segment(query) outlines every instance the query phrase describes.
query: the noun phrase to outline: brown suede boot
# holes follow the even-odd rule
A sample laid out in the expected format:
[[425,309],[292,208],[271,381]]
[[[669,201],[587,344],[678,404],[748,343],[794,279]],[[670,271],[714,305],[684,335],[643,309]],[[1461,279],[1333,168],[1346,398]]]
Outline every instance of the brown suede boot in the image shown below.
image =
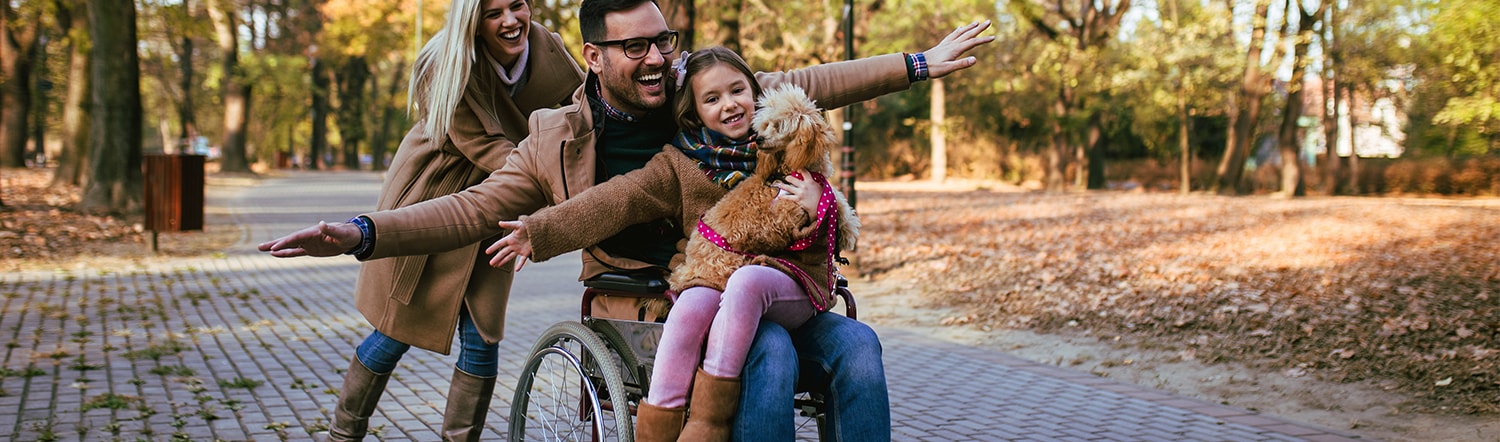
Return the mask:
[[699,368],[696,374],[689,404],[690,410],[687,422],[678,440],[690,442],[722,442],[728,440],[739,399],[741,386],[740,379],[713,376]]
[[635,441],[640,442],[670,442],[677,441],[685,423],[686,407],[668,408],[659,407],[642,401],[638,408],[635,423]]
[[354,356],[347,370],[334,413],[334,420],[329,429],[329,441],[362,441],[368,431],[368,420],[373,414],[389,379],[391,374],[376,374],[367,368]]
[[443,440],[454,441],[479,441],[481,436],[496,382],[496,377],[478,377],[455,368],[452,374],[442,429]]

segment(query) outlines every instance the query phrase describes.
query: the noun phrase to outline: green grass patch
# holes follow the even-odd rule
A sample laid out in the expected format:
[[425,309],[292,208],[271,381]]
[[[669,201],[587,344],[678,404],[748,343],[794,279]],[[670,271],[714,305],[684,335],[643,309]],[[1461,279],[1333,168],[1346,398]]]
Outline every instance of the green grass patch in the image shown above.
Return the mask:
[[221,380],[217,383],[222,387],[227,388],[234,388],[253,389],[263,384],[262,381],[240,377],[237,377],[231,380]]
[[20,370],[10,368],[0,368],[0,378],[7,377],[26,377],[26,378],[48,374],[43,370],[32,365]]
[[139,397],[111,393],[107,393],[88,398],[81,406],[81,411],[86,411],[97,409],[104,409],[117,410],[133,408],[137,408],[144,405],[145,401]]
[[75,363],[68,368],[78,371],[88,371],[97,370],[103,368],[103,364],[94,364],[82,362],[81,361]]
[[163,376],[177,376],[186,377],[196,375],[196,371],[186,366],[178,365],[172,365],[168,366],[159,366],[152,368],[149,372],[152,374]]
[[183,343],[176,341],[167,341],[162,343],[153,345],[141,350],[134,350],[126,352],[124,356],[128,359],[133,360],[149,359],[154,360],[159,360],[163,356],[179,354],[187,348]]

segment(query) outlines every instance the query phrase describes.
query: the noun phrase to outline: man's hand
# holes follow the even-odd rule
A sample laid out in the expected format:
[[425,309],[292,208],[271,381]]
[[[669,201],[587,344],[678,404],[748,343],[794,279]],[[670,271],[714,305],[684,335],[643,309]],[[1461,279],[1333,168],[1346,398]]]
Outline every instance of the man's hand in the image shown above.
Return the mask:
[[349,223],[333,223],[319,222],[319,224],[298,231],[280,238],[260,244],[257,249],[264,252],[270,252],[272,256],[284,258],[289,257],[312,256],[324,257],[340,255],[358,246],[364,237],[358,227]]
[[988,20],[980,22],[975,22],[958,28],[949,34],[935,46],[924,53],[928,64],[929,78],[941,78],[951,73],[973,66],[978,60],[973,56],[959,58],[964,54],[977,46],[991,42],[996,38],[992,36],[981,37],[978,35],[988,28],[992,22]]
[[532,255],[533,251],[527,230],[523,222],[519,221],[500,221],[499,226],[504,229],[513,231],[484,250],[486,253],[495,254],[490,261],[490,265],[495,268],[499,268],[515,258],[515,271],[520,271],[528,258]]
[[773,185],[781,191],[776,198],[793,201],[802,206],[810,218],[817,216],[817,211],[823,190],[821,185],[812,179],[810,173],[804,169],[794,174],[787,175],[783,182],[778,182]]

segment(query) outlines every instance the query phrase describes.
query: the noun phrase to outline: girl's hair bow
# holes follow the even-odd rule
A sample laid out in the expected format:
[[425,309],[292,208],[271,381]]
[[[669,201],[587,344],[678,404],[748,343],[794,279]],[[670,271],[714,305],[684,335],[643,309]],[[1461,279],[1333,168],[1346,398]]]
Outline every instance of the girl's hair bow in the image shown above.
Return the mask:
[[685,79],[687,75],[686,68],[687,61],[691,54],[691,52],[683,51],[673,63],[672,68],[675,75],[675,85],[676,89],[680,90],[683,88]]

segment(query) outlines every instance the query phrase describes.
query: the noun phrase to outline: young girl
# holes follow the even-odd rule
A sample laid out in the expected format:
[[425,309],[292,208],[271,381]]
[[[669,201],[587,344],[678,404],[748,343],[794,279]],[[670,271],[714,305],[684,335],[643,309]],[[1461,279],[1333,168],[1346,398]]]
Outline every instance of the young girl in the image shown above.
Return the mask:
[[[561,204],[502,226],[516,231],[487,250],[496,254],[490,264],[499,266],[517,256],[547,257],[591,244],[634,223],[674,216],[688,237],[698,228],[699,217],[756,169],[756,146],[750,125],[761,88],[744,60],[726,48],[714,47],[680,57],[677,119],[683,129],[674,141],[641,170],[620,176]],[[811,224],[803,232],[809,244],[800,251],[779,250],[734,271],[725,283],[702,279],[672,280],[678,292],[657,350],[649,394],[637,411],[636,436],[639,441],[727,441],[739,394],[741,370],[759,321],[764,318],[793,330],[832,303],[831,263],[828,236]],[[814,218],[825,188],[807,170],[766,192],[783,192],[777,204],[797,204]],[[684,258],[680,250],[671,267],[678,269]],[[790,274],[812,276],[806,285]],[[686,419],[690,386],[692,413]]]

